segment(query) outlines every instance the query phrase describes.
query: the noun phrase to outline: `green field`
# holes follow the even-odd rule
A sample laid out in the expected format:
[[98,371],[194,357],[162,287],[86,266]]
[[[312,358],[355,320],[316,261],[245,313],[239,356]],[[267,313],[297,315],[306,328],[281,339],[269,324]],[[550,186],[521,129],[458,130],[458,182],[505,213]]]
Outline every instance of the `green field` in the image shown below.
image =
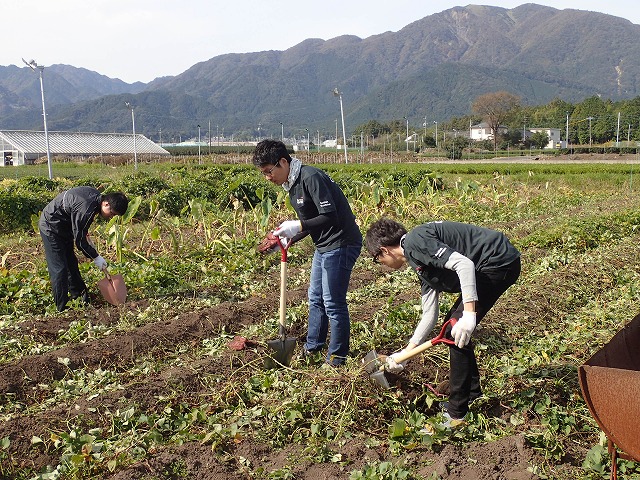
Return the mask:
[[[604,437],[587,409],[578,385],[577,368],[638,313],[640,297],[640,197],[635,164],[334,164],[322,166],[344,188],[363,232],[382,215],[396,218],[410,228],[426,221],[444,219],[472,223],[503,231],[522,253],[523,270],[520,278],[483,321],[475,336],[485,398],[473,404],[470,423],[458,431],[421,435],[424,424],[436,422],[448,373],[447,349],[435,347],[419,359],[413,359],[390,391],[377,388],[363,370],[361,359],[371,348],[388,354],[402,347],[419,319],[420,287],[412,271],[385,271],[363,253],[355,266],[349,296],[352,325],[352,355],[344,369],[326,371],[314,362],[295,358],[290,368],[265,369],[266,341],[277,337],[279,256],[259,256],[255,246],[272,227],[294,215],[281,190],[268,183],[249,164],[221,165],[185,163],[113,167],[98,165],[54,164],[55,180],[46,180],[46,165],[0,169],[0,470],[0,478],[35,479],[125,478],[390,479],[519,478],[608,479],[610,465]],[[94,302],[57,314],[52,302],[41,241],[32,226],[39,210],[61,190],[84,184],[127,193],[137,209],[132,217],[93,224],[91,236],[113,272],[123,274],[130,294],[124,307],[105,305],[94,285],[101,277],[89,260],[80,265]],[[306,329],[306,292],[313,246],[308,238],[290,249],[287,317],[292,335],[302,338]],[[619,479],[639,478],[640,470],[633,462],[619,461]],[[246,349],[234,352],[227,344],[237,334],[252,341]],[[454,298],[445,296],[442,313]]]

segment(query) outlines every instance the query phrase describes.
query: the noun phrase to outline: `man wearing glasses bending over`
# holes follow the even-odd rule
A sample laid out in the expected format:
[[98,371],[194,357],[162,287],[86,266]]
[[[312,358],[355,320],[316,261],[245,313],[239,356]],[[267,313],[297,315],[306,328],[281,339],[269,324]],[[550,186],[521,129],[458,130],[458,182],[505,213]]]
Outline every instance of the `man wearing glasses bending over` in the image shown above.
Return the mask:
[[[521,268],[520,253],[509,241],[505,235],[497,231],[469,224],[449,221],[436,221],[417,226],[408,232],[402,224],[390,219],[382,218],[371,225],[365,236],[366,248],[376,262],[396,270],[409,265],[417,274],[421,284],[422,298],[422,317],[404,350],[411,350],[427,340],[438,319],[440,292],[460,293],[444,320],[455,318],[457,322],[446,335],[453,337],[456,345],[450,345],[449,399],[444,406],[445,427],[454,427],[464,422],[471,401],[481,396],[479,373],[471,337],[477,325],[499,298],[518,279]],[[387,357],[387,371],[401,372],[405,365],[395,362],[394,354]]]
[[296,242],[310,234],[316,248],[313,258],[308,292],[309,308],[308,330],[303,355],[311,355],[322,350],[326,344],[329,330],[330,336],[325,363],[335,367],[345,363],[349,351],[350,331],[350,321],[346,298],[351,273],[362,246],[362,236],[346,197],[340,188],[325,172],[312,166],[302,165],[299,159],[290,156],[283,142],[266,139],[257,144],[253,157],[253,163],[269,181],[284,188],[289,194],[290,201],[299,219],[283,221],[272,233],[291,242]]

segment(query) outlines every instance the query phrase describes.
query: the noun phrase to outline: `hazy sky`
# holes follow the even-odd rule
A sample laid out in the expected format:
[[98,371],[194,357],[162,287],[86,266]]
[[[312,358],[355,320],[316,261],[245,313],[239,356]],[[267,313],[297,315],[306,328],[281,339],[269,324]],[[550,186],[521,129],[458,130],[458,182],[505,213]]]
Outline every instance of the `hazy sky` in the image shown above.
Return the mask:
[[[467,6],[470,2],[411,0],[380,1],[324,0],[318,3],[288,0],[189,0],[185,1],[159,0],[0,0],[5,27],[0,45],[0,65],[23,65],[21,58],[34,59],[41,65],[66,64],[91,70],[130,83],[137,81],[148,82],[157,77],[178,75],[195,64],[225,53],[239,53],[272,50],[285,50],[308,38],[328,39],[347,34],[363,38],[388,31],[396,31],[421,18],[457,6]],[[489,2],[481,1],[470,3],[511,8],[527,3],[536,3],[561,9],[565,8],[596,11],[628,19],[635,24],[640,24],[640,10],[632,0],[603,1],[598,0],[522,1]]]

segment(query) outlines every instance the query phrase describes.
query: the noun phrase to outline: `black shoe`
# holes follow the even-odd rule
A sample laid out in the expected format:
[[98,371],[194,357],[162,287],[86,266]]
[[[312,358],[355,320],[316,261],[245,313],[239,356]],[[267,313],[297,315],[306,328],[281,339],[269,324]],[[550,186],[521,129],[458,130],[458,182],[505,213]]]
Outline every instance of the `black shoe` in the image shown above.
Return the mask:
[[79,299],[82,303],[86,304],[90,304],[90,298],[87,290],[85,290],[79,295],[71,295],[71,300],[74,300]]

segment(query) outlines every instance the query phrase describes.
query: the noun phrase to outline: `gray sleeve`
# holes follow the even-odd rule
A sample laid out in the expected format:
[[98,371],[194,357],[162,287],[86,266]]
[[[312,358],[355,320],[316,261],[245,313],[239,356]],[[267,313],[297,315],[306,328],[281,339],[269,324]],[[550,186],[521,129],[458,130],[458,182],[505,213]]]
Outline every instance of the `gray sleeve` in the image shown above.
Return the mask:
[[452,252],[449,258],[445,264],[445,268],[455,271],[459,277],[463,303],[474,301],[478,300],[476,285],[475,264],[468,258],[457,252]]
[[416,328],[410,342],[419,345],[425,342],[436,324],[439,312],[439,292],[433,289],[429,289],[421,298],[422,308],[422,314],[421,319]]

